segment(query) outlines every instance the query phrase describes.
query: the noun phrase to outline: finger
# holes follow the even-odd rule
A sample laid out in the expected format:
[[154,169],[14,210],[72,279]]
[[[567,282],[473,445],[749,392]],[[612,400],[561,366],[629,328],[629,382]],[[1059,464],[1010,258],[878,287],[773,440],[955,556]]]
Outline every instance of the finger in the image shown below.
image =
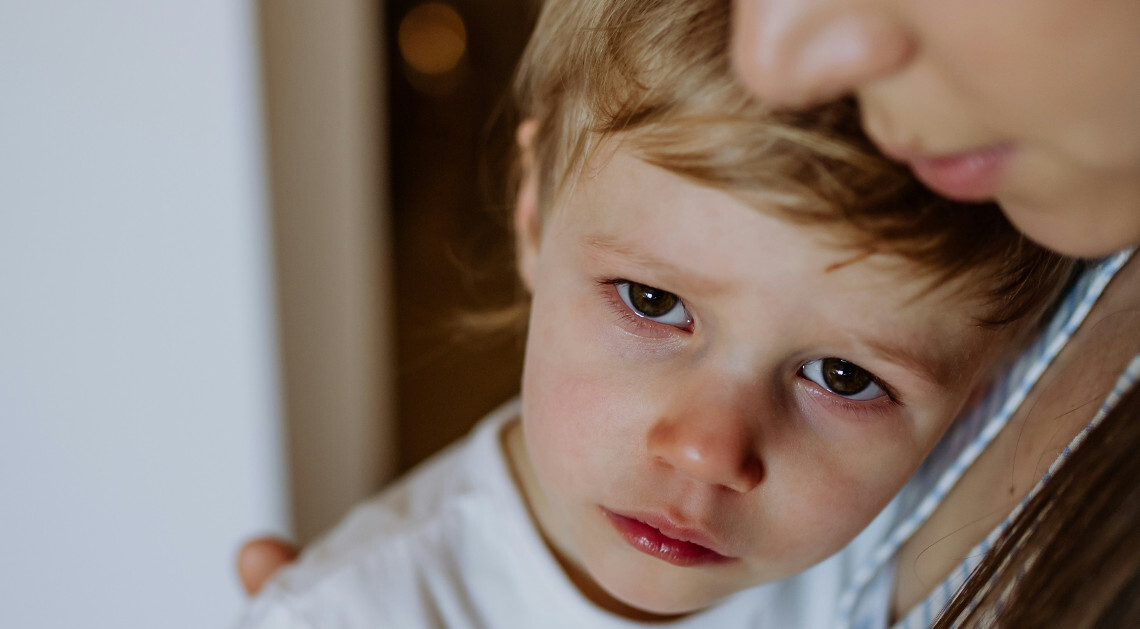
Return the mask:
[[247,594],[252,596],[258,593],[269,579],[282,567],[296,560],[300,550],[294,544],[279,538],[263,537],[253,539],[245,543],[239,551],[237,559],[237,570],[239,578]]

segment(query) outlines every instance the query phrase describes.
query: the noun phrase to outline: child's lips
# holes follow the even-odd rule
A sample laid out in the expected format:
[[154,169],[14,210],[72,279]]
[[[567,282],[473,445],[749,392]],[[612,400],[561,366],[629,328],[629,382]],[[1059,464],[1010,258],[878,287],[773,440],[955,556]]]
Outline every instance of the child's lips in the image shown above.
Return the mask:
[[668,518],[646,513],[619,514],[602,507],[602,512],[617,532],[630,546],[644,553],[677,566],[685,567],[730,562],[736,559],[715,550],[718,545],[712,539],[710,535],[700,530],[679,525]]

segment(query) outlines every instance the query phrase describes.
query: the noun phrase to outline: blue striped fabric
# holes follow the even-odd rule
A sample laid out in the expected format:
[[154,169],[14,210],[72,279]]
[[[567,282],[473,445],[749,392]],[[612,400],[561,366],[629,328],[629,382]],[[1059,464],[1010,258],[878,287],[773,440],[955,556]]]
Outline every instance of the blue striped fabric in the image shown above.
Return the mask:
[[[1002,533],[1021,512],[1030,499],[1037,495],[1057,470],[1089,434],[1116,405],[1126,392],[1130,391],[1140,377],[1140,354],[1132,360],[1113,386],[1113,390],[1087,426],[1065,448],[1029,493],[991,533],[972,550],[969,555],[947,579],[924,601],[902,620],[895,624],[895,629],[926,629],[950,600],[954,593],[966,580],[998,540]],[[1000,611],[1005,595],[995,605],[995,612]]]
[[[1112,391],[1091,421],[1062,452],[1035,486],[1002,523],[991,532],[984,541],[977,545],[955,571],[924,601],[894,627],[898,629],[923,629],[929,626],[940,610],[944,608],[954,593],[965,581],[968,576],[980,563],[983,556],[995,544],[1002,533],[1021,512],[1030,499],[1034,497],[1056,472],[1059,467],[1086,438],[1090,431],[1097,426],[1116,405],[1126,392],[1132,389],[1140,378],[1140,355],[1136,355],[1116,382]],[[1008,591],[995,603],[995,612],[999,612]],[[1020,574],[1015,582],[1020,580]]]
[[[958,420],[895,500],[898,506],[896,523],[865,564],[855,571],[851,584],[840,598],[835,626],[839,629],[885,626],[893,573],[893,559],[900,546],[926,521],[966,470],[999,433],[1083,321],[1111,279],[1128,260],[1132,252],[1121,252],[1086,270],[1064,297],[1050,322],[1040,336],[1007,372],[993,384],[981,403]],[[945,581],[933,590],[928,598],[897,624],[896,628],[928,627],[958,587],[967,577],[1004,528],[1004,523],[993,534],[980,544]]]

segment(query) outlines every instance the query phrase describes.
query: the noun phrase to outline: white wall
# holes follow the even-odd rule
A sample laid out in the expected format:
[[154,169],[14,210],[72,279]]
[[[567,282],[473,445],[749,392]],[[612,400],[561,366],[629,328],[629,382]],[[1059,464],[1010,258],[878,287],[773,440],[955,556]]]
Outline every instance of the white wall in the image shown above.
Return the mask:
[[72,1],[6,0],[0,3],[0,627],[206,628],[226,626],[238,612],[242,600],[231,568],[236,542],[257,530],[283,530],[287,511],[282,466],[258,75],[256,24],[252,3],[228,0]]

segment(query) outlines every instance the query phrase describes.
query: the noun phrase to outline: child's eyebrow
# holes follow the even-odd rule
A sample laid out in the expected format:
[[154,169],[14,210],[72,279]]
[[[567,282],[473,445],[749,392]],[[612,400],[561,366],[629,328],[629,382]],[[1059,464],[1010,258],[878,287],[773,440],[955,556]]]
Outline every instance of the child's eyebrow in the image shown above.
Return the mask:
[[[689,291],[699,290],[707,294],[731,290],[731,284],[723,278],[710,276],[682,266],[654,254],[651,250],[604,233],[589,233],[583,238],[583,242],[590,252],[602,257],[616,257],[627,263],[652,270],[656,276],[666,279],[670,284],[659,288],[666,290],[679,290],[683,288]],[[861,338],[857,341],[880,359],[898,366],[938,389],[944,389],[958,358],[954,353],[924,352],[903,341],[896,342],[873,338]],[[866,256],[857,256],[852,263]]]
[[[595,253],[607,256],[621,257],[625,262],[649,269],[676,282],[692,289],[699,288],[702,292],[709,293],[721,292],[728,289],[729,283],[722,278],[701,273],[691,268],[681,266],[642,247],[638,247],[617,239],[610,235],[596,233],[587,235],[583,240],[586,246]],[[672,287],[660,287],[667,290]]]
[[903,368],[932,385],[939,388],[945,388],[946,372],[955,361],[951,360],[944,360],[913,350],[906,345],[886,343],[871,339],[864,339],[865,345],[881,359],[890,362]]

